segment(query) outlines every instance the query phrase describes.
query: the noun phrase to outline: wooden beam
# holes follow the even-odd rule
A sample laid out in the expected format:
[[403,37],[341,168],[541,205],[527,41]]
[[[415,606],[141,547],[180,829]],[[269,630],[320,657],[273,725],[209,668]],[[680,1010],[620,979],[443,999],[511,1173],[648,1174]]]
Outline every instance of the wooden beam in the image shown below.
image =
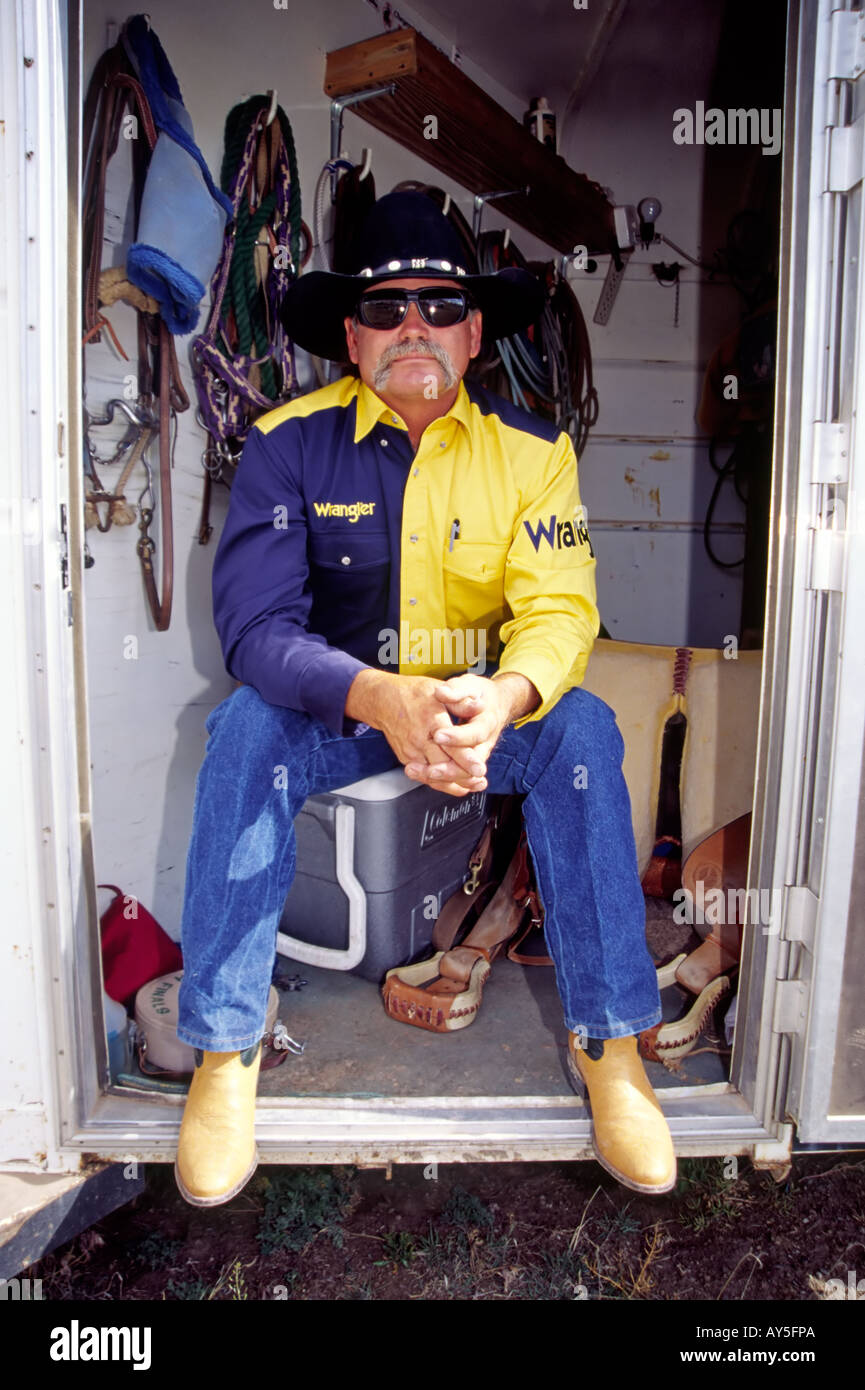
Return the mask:
[[475,194],[529,186],[530,191],[495,200],[491,207],[560,252],[569,253],[580,244],[593,254],[608,254],[615,246],[612,207],[602,188],[532,137],[525,128],[415,30],[401,29],[328,53],[324,89],[334,99],[390,82],[397,84],[395,94],[372,98],[350,108],[360,117]]

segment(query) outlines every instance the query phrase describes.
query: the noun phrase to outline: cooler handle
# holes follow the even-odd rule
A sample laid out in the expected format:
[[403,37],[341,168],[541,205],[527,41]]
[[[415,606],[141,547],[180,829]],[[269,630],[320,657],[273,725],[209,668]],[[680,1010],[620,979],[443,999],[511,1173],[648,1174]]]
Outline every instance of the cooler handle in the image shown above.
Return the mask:
[[348,971],[356,967],[365,956],[367,935],[367,905],[365,892],[354,872],[354,843],[355,807],[339,803],[334,812],[335,869],[337,881],[345,894],[349,907],[349,942],[345,950],[317,945],[300,940],[282,932],[277,933],[276,952],[305,964],[330,969]]

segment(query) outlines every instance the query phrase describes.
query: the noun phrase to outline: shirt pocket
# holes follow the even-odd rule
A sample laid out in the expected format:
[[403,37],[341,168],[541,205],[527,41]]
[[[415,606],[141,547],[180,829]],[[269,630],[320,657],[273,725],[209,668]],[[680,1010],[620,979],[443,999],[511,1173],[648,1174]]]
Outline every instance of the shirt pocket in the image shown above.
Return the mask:
[[509,543],[465,542],[456,540],[452,551],[446,551],[443,562],[443,570],[447,625],[451,627],[489,629],[501,619],[505,608],[504,579]]
[[339,531],[310,535],[308,543],[309,582],[313,600],[310,615],[310,627],[335,643],[371,623],[380,623],[386,613],[391,564],[387,533],[360,533]]

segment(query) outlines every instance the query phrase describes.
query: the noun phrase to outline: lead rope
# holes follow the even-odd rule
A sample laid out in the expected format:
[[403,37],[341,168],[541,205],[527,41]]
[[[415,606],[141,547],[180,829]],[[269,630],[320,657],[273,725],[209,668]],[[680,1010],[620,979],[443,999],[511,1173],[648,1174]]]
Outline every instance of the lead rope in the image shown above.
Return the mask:
[[213,482],[230,485],[248,432],[259,415],[295,394],[298,385],[292,344],[282,328],[281,313],[284,299],[303,262],[301,256],[302,223],[300,186],[293,137],[285,112],[279,107],[273,120],[265,127],[269,102],[265,96],[255,96],[230,110],[226,122],[221,185],[232,201],[234,216],[226,231],[221,258],[211,282],[211,310],[204,330],[192,343],[191,354],[199,406],[197,419],[209,436],[202,458],[205,474],[198,541],[205,545],[212,533],[209,510]]

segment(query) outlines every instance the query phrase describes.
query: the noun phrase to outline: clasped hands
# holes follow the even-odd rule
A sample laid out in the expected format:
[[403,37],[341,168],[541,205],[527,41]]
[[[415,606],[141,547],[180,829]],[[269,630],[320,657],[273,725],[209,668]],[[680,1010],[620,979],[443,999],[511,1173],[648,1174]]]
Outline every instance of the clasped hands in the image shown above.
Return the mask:
[[382,731],[409,777],[458,797],[487,788],[487,761],[503,729],[510,721],[535,707],[540,698],[533,684],[517,673],[505,673],[493,679],[469,673],[443,680],[421,676],[400,676],[367,668],[354,679],[346,704],[346,714]]

